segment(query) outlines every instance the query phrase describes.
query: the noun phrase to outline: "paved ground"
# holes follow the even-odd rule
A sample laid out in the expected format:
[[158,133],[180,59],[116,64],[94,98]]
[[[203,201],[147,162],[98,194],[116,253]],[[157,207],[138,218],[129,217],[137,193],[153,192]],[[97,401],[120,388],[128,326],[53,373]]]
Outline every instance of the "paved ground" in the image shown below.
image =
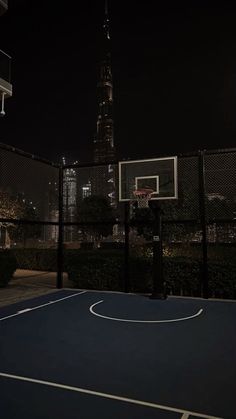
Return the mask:
[[64,289],[45,295],[0,308],[0,406],[1,417],[5,419],[93,419],[97,418],[108,419],[235,419],[236,406],[235,391],[236,367],[235,359],[236,347],[235,321],[236,315],[236,302],[170,297],[166,300],[151,300],[145,296],[119,293]]
[[[50,272],[34,271],[18,269],[15,273],[12,280],[11,280],[6,288],[0,288],[0,307],[15,303],[31,298],[55,292],[56,288],[56,272]],[[68,288],[72,287],[72,282],[68,280],[66,272],[64,273],[63,278],[64,287]]]

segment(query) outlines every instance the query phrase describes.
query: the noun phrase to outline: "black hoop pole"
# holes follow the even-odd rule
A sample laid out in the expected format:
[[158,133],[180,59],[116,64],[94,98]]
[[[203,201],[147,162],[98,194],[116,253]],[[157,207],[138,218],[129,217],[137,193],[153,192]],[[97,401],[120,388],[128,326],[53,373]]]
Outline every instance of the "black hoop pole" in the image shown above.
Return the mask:
[[199,201],[200,217],[202,233],[202,276],[201,291],[203,298],[209,298],[208,277],[208,254],[207,231],[206,207],[205,200],[206,195],[205,176],[205,155],[204,151],[200,151],[199,154]]
[[63,288],[63,235],[63,169],[61,166],[59,169],[59,203],[58,201],[59,211],[58,232],[58,238],[57,257],[57,287],[58,289]]
[[149,206],[154,214],[153,233],[153,289],[152,293],[150,297],[152,299],[166,299],[165,289],[164,288],[163,269],[162,246],[162,223],[161,210],[159,206],[153,201],[149,201]]
[[129,202],[125,202],[125,206],[124,211],[125,211],[124,216],[125,216],[124,220],[125,234],[125,245],[124,266],[124,292],[127,293],[129,292],[130,285],[129,266],[129,233],[130,229],[129,222]]

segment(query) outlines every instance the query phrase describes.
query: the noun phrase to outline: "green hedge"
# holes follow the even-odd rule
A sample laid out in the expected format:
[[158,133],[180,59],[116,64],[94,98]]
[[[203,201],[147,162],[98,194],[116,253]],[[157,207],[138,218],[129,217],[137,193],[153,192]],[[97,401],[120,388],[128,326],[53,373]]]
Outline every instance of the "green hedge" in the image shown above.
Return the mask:
[[12,277],[14,273],[17,268],[17,263],[16,259],[11,251],[7,250],[3,250],[5,251],[0,251],[0,286],[1,288],[6,286]]
[[18,267],[21,269],[37,270],[48,271],[57,271],[57,249],[28,249],[21,248],[23,249],[16,249],[12,250],[15,257],[17,261]]
[[209,286],[210,292],[212,297],[221,298],[225,298],[236,299],[236,263],[228,262],[226,263],[222,261],[215,261],[209,263],[208,273],[209,275]]
[[[75,287],[79,288],[113,290],[124,291],[124,250],[120,249],[109,250],[105,249],[88,250],[66,249],[64,252],[64,270],[68,273],[69,277],[73,282]],[[167,294],[197,296],[201,296],[201,259],[193,257],[174,256],[170,257],[166,256],[163,259],[164,263],[163,270],[166,289]],[[209,275],[209,286],[210,296],[221,298],[236,298],[236,264],[222,259],[210,259],[208,267]],[[56,249],[15,249],[13,252],[16,258],[17,262],[19,268],[49,271],[57,271],[57,253]],[[129,289],[133,292],[152,292],[152,258],[133,255],[131,254],[129,259],[130,273],[130,278]]]
[[[74,283],[75,287],[93,289],[116,290],[124,291],[124,258],[115,254],[101,253],[98,252],[96,256],[91,254],[86,257],[81,254],[79,258],[77,256],[76,263],[72,262],[67,266],[67,270],[69,277]],[[201,296],[201,288],[202,266],[201,261],[197,260],[180,257],[164,257],[164,262],[163,271],[166,290],[167,294],[193,296]],[[232,264],[216,261],[209,261],[209,296],[220,298],[236,298],[236,264]],[[131,292],[137,292],[148,293],[152,291],[152,262],[151,258],[130,257],[129,263],[130,267],[130,279],[129,288]]]
[[201,268],[199,260],[193,259],[189,259],[181,257],[164,257],[164,264],[163,271],[166,290],[168,294],[180,295],[184,295],[199,296],[201,292],[200,278],[201,276]]
[[[163,274],[165,286],[167,294],[193,296],[201,296],[202,263],[199,259],[195,259],[180,257],[163,257]],[[209,260],[208,266],[209,288],[209,296],[217,298],[227,298],[236,299],[236,263],[227,263],[223,260]],[[152,263],[151,259],[144,259],[140,258],[137,260],[131,258],[130,263],[131,291],[144,292],[151,292],[152,288]]]
[[75,287],[79,288],[111,290],[121,290],[124,276],[123,265],[123,252],[117,251],[102,250],[97,250],[92,251],[74,250],[69,250],[65,252],[65,269],[68,273],[69,279],[73,281]]
[[[125,286],[124,281],[125,272],[124,259],[124,252],[103,250],[96,250],[98,251],[84,253],[80,251],[73,255],[72,253],[68,254],[66,258],[66,264],[65,268],[68,273],[69,279],[73,281],[75,287],[78,288],[94,289],[123,291]],[[150,260],[144,258],[130,257],[129,261],[130,269],[130,278],[129,289],[133,292],[146,292],[151,291],[151,265]]]
[[144,258],[137,256],[131,256],[129,260],[129,273],[130,291],[132,292],[136,292],[147,293],[152,291],[152,262],[151,258]]
[[[85,251],[71,251],[67,253],[65,270],[68,271],[69,279],[73,281],[75,287],[80,288],[92,289],[115,290],[123,291],[124,287],[124,253],[100,250],[83,252]],[[164,275],[167,292],[175,294],[200,295],[199,265],[199,261],[187,261],[183,258],[164,258]],[[129,261],[129,288],[131,292],[140,292],[147,293],[152,291],[152,259],[134,256],[130,256]]]

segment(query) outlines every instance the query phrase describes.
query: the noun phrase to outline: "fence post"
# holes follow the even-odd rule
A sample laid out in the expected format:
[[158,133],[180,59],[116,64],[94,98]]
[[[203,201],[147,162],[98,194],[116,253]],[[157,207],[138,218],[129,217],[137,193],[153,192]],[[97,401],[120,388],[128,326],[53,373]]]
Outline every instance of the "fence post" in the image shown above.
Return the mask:
[[59,171],[59,182],[58,190],[59,194],[58,201],[59,216],[58,225],[58,237],[57,258],[57,288],[63,288],[63,264],[64,266],[63,259],[63,227],[64,229],[63,222],[63,168],[64,167],[60,166]]
[[158,204],[154,201],[150,200],[149,205],[154,215],[153,232],[153,288],[152,293],[150,297],[152,299],[166,299],[166,296],[164,288],[163,269],[163,260],[162,237],[162,218],[161,209]]
[[205,151],[199,151],[199,201],[200,219],[202,234],[202,278],[201,291],[203,298],[208,298],[208,256],[207,239],[206,216],[206,211],[205,200],[206,196],[205,179]]
[[125,246],[124,265],[124,292],[129,293],[130,281],[129,273],[130,275],[129,268],[129,234],[130,230],[129,221],[129,202],[125,202],[125,206],[124,211],[125,211],[124,215],[125,215],[124,219],[125,235]]

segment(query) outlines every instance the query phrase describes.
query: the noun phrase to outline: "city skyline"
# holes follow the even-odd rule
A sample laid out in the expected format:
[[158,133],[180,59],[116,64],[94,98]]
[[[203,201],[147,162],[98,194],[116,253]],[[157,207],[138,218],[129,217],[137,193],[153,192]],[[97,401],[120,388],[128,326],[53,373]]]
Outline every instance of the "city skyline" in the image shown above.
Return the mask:
[[[163,155],[171,155],[205,149],[234,147],[236,128],[234,117],[236,109],[235,94],[235,58],[236,32],[234,23],[236,14],[236,9],[227,1],[220,7],[193,2],[158,7],[157,11],[155,1],[149,1],[144,8],[142,2],[131,0],[127,5],[124,1],[109,3],[110,28],[112,36],[112,63],[114,87],[114,139],[117,149],[117,158],[142,158]],[[96,132],[98,67],[101,50],[101,36],[100,31],[104,14],[104,0],[82,3],[78,14],[72,4],[65,10],[55,9],[53,1],[45,10],[27,0],[18,1],[12,0],[9,4],[9,9],[1,18],[1,48],[12,56],[12,73],[13,97],[5,102],[6,116],[1,119],[1,142],[11,145],[54,161],[59,161],[63,154],[69,161],[93,162],[93,139]]]

